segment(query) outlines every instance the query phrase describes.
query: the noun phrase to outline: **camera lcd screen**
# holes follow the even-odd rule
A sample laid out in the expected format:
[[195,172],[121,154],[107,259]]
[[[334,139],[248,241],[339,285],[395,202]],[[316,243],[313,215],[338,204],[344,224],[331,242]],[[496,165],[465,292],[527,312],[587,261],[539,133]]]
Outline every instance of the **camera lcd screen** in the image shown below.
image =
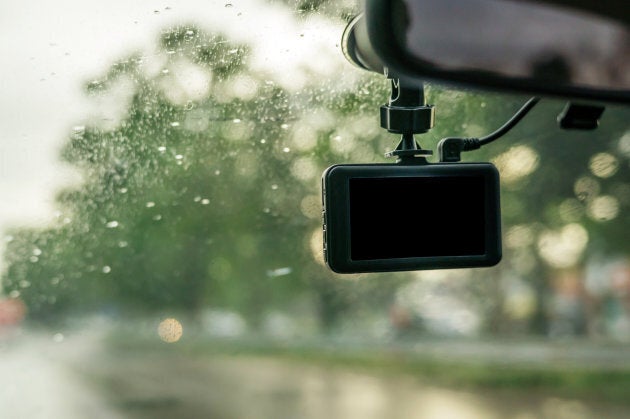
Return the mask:
[[501,259],[499,180],[496,168],[488,163],[450,163],[413,166],[377,164],[373,165],[336,165],[328,169],[323,177],[324,231],[324,252],[326,261],[332,270],[340,273],[393,271],[488,266],[496,264]]
[[447,176],[443,177],[351,178],[349,182],[351,260],[359,260],[422,257],[480,255],[485,254],[485,227],[484,178],[471,176]]

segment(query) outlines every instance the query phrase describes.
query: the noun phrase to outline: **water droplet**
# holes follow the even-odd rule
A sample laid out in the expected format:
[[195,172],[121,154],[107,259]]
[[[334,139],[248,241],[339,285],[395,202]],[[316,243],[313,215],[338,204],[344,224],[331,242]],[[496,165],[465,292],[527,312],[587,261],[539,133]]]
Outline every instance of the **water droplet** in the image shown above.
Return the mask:
[[19,283],[20,288],[26,288],[30,287],[31,283],[30,282],[25,280],[21,280]]
[[215,170],[214,174],[218,176],[219,175],[221,174],[221,171],[219,170]]
[[158,151],[162,152],[162,153],[166,151],[166,147],[164,146],[159,146],[158,149]]
[[128,192],[128,188],[123,188],[125,187],[121,188],[120,187],[119,192],[124,194]]
[[32,252],[32,254],[36,256],[40,256],[42,253],[41,249],[37,248],[35,248]]
[[205,198],[201,200],[201,204],[204,205],[208,205],[210,202],[210,200],[206,198]]
[[128,242],[126,241],[121,241],[118,243],[118,247],[123,248],[127,247],[128,246]]
[[276,184],[272,184],[271,187],[272,190],[277,190],[279,186]]
[[183,155],[179,154],[175,155],[175,157],[177,160],[181,160],[183,159]]
[[146,203],[146,207],[149,208],[155,207],[155,202],[150,201]]
[[191,36],[195,35],[194,34],[194,31],[192,30],[188,30],[187,32],[186,30],[186,35]]
[[169,70],[167,69],[163,69],[162,72],[162,74],[168,74],[169,72]]
[[176,127],[180,126],[180,123],[176,121],[175,122],[171,122],[170,124],[172,127]]
[[265,144],[266,143],[266,139],[261,139],[260,142],[261,144]]
[[275,277],[284,276],[289,274],[292,272],[292,268],[288,267],[284,267],[276,269],[267,271],[267,276],[270,277]]
[[240,123],[241,123],[241,119],[235,118],[237,119],[233,119],[233,123],[237,124]]
[[111,272],[111,267],[106,265],[104,267],[103,265],[102,272],[105,274],[107,274]]
[[153,220],[156,221],[160,221],[162,219],[162,215],[158,214],[154,216],[153,215]]
[[35,263],[37,263],[39,259],[37,256],[32,256],[29,258],[30,262]]
[[290,152],[290,148],[288,147],[284,147],[282,151],[285,153],[289,153]]
[[280,128],[285,130],[289,128],[289,125],[287,124],[283,124],[280,126],[282,127]]
[[20,292],[16,290],[14,290],[9,293],[9,297],[12,299],[15,299],[20,297]]
[[270,211],[270,208],[265,208],[264,207],[263,212],[267,214],[270,213],[271,209]]
[[117,228],[119,225],[120,224],[116,221],[109,221],[111,222],[107,222],[106,225],[107,228]]

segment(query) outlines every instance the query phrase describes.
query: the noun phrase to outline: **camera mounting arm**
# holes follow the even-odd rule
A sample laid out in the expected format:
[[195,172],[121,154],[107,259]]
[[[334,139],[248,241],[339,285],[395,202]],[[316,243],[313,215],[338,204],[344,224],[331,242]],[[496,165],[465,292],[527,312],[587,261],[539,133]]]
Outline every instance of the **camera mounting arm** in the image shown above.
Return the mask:
[[432,155],[432,150],[423,150],[415,140],[414,135],[425,133],[434,126],[434,107],[426,104],[424,92],[424,85],[415,85],[407,83],[402,79],[390,78],[392,90],[389,103],[380,107],[381,127],[392,133],[403,135],[401,141],[395,150],[386,153],[386,157],[398,157],[398,162],[408,164],[426,164],[426,156]]

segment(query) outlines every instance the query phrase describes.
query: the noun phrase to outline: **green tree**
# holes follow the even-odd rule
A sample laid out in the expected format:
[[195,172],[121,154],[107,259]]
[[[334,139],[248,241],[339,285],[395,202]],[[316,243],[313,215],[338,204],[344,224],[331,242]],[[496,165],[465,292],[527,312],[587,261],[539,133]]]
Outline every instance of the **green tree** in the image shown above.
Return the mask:
[[[80,187],[60,192],[58,200],[61,210],[58,225],[45,230],[15,229],[7,255],[8,269],[3,281],[8,292],[21,292],[34,318],[47,319],[70,310],[121,309],[129,311],[180,310],[196,315],[205,307],[212,306],[239,310],[255,323],[268,308],[289,308],[297,295],[315,295],[324,325],[330,327],[346,305],[338,281],[317,262],[311,238],[320,224],[319,177],[325,167],[350,151],[331,148],[331,139],[344,115],[349,121],[367,108],[356,93],[327,94],[331,86],[315,85],[293,94],[247,69],[248,47],[231,43],[220,35],[208,34],[189,24],[165,31],[160,40],[160,53],[167,61],[159,72],[150,74],[140,53],[116,62],[104,76],[88,83],[85,90],[96,98],[113,94],[121,85],[132,92],[122,118],[107,128],[97,121],[75,128],[62,153],[62,158],[82,171],[85,181]],[[182,75],[192,73],[208,91],[203,94],[186,92]],[[373,154],[379,140],[374,130],[358,135],[366,140],[368,154]],[[297,126],[307,114],[312,123]],[[329,122],[331,112],[341,115]],[[364,99],[373,92],[364,90]]]

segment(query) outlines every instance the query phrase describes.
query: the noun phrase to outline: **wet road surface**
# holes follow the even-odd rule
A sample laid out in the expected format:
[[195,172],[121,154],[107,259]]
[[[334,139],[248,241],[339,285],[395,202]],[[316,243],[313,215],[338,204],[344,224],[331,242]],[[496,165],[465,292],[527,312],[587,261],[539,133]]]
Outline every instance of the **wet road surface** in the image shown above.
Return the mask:
[[428,418],[488,419],[499,418],[528,419],[537,418],[574,419],[630,417],[628,406],[560,398],[530,392],[502,391],[473,391],[452,389],[428,385],[431,377],[425,377],[422,382],[403,374],[366,372],[344,367],[333,367],[271,357],[236,355],[187,355],[174,351],[108,351],[94,335],[86,333],[69,337],[29,335],[0,345],[0,418],[64,418],[130,419],[195,418],[275,418],[333,419]]

